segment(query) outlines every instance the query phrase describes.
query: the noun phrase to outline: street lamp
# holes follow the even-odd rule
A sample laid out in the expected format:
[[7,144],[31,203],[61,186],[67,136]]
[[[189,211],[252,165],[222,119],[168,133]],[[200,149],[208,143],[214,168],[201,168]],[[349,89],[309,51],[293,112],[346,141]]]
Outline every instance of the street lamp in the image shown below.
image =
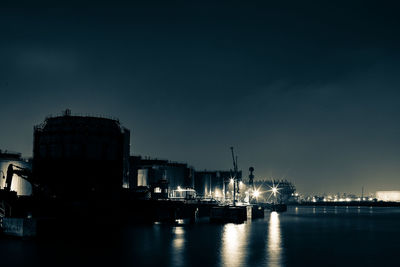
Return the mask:
[[253,195],[253,197],[257,198],[260,194],[261,193],[257,190],[255,190],[252,195]]

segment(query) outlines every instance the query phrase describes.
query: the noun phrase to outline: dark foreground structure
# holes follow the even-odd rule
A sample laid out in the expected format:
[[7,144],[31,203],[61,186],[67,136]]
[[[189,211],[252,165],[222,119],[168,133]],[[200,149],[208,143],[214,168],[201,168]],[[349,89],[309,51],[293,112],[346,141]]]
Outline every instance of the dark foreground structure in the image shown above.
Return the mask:
[[[118,120],[100,117],[73,115],[67,109],[62,115],[46,118],[43,123],[34,127],[33,155],[32,168],[22,168],[14,163],[7,164],[7,172],[6,186],[0,190],[0,226],[6,234],[20,236],[34,236],[40,233],[53,233],[71,231],[85,231],[96,228],[101,224],[100,229],[119,227],[125,222],[157,222],[180,223],[183,219],[192,223],[201,217],[210,217],[211,221],[237,222],[264,216],[264,208],[243,205],[234,207],[226,206],[221,208],[215,198],[227,194],[228,184],[232,179],[231,172],[195,172],[193,168],[184,163],[130,156],[130,131],[122,126]],[[18,176],[32,186],[32,195],[19,196],[12,188],[14,176]],[[195,188],[199,191],[202,198],[197,198]],[[20,155],[13,160],[19,160]],[[238,176],[241,180],[241,171]]]
[[46,118],[42,124],[35,126],[34,131],[33,168],[34,180],[55,197],[65,199],[84,200],[90,197],[96,197],[108,199],[117,197],[120,193],[124,183],[128,178],[129,145],[130,131],[121,126],[118,120],[95,117],[72,116],[68,110],[61,116]]

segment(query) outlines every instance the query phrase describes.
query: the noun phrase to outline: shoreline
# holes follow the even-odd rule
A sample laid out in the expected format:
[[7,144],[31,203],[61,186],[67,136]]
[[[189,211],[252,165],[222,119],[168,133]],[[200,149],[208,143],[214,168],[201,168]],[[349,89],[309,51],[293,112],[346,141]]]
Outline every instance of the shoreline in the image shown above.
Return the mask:
[[400,202],[370,202],[366,201],[362,202],[358,201],[352,201],[350,202],[311,202],[291,203],[287,205],[290,206],[354,206],[359,207],[357,206],[370,207],[400,207]]

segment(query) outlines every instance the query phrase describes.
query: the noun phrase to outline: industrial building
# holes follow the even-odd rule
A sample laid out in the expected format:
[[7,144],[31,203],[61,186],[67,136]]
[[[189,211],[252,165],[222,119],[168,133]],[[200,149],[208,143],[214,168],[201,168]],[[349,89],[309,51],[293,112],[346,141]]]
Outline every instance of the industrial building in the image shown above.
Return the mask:
[[[231,180],[233,173],[230,171],[210,171],[204,170],[206,171],[195,171],[195,189],[198,195],[204,197],[218,198],[222,198],[223,196],[228,195],[233,188],[230,188]],[[239,181],[242,177],[242,172],[239,170],[237,179],[238,177]]]
[[99,117],[71,115],[71,111],[67,110],[60,116],[47,117],[43,123],[34,127],[33,163],[32,169],[35,181],[53,196],[64,198],[83,199],[93,196],[105,198],[118,195],[122,187],[128,187],[128,176],[130,145],[130,134],[129,130],[121,126],[118,120]]
[[[294,202],[298,198],[295,194],[296,190],[295,186],[290,182],[286,180],[280,180],[272,179],[270,180],[262,180],[254,181],[254,187],[260,192],[260,196],[258,197],[259,201],[265,202],[272,201],[277,201],[283,203]],[[275,186],[277,189],[276,199],[274,199],[272,190]]]
[[[0,189],[4,189],[6,180],[5,178],[7,174],[7,169],[10,164],[12,164],[19,167],[31,169],[31,160],[25,159],[22,158],[21,153],[0,150]],[[17,195],[22,196],[27,196],[32,194],[32,186],[29,182],[22,178],[14,174],[12,179],[11,190],[17,192]]]
[[162,189],[158,187],[160,183],[165,184],[168,189],[168,196],[171,197],[175,196],[174,192],[178,190],[193,189],[194,187],[194,169],[185,163],[180,163],[157,159],[143,158],[139,156],[130,156],[129,188],[146,187],[153,188],[151,189],[158,191]]

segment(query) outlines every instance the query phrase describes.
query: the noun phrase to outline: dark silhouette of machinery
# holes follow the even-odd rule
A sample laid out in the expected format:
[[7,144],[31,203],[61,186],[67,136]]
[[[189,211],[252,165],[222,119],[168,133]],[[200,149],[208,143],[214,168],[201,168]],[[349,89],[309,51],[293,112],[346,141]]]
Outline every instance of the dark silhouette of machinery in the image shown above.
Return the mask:
[[235,158],[234,152],[234,148],[232,147],[230,147],[233,161],[233,168],[234,166],[233,175],[233,184],[234,188],[233,197],[233,206],[237,205],[236,204],[236,195],[239,194],[240,194],[239,186],[240,180],[241,182],[241,177],[239,177],[238,172],[238,162],[237,155]]
[[[32,173],[30,169],[21,167],[11,164],[10,163],[7,169],[7,173],[4,190],[8,192],[12,191],[11,190],[11,187],[14,173],[16,175],[17,175],[32,184],[32,186],[34,185],[32,182]],[[14,168],[15,166],[15,170]]]
[[6,179],[4,188],[0,190],[0,218],[5,217],[10,217],[13,215],[19,214],[22,210],[19,202],[18,204],[19,199],[16,191],[11,191],[11,187],[13,179],[14,174],[29,182],[33,187],[32,178],[32,173],[30,169],[21,167],[11,164],[9,164],[7,170],[5,178],[3,171],[3,179]]

